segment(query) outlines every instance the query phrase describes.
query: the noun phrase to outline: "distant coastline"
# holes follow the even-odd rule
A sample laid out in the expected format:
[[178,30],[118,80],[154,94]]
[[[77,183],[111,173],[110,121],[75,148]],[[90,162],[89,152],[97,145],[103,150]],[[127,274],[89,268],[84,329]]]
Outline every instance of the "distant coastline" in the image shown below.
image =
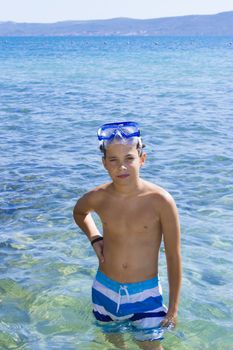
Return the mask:
[[176,17],[172,17],[152,19],[146,19],[116,18],[105,20],[71,21],[51,23],[27,23],[5,22],[0,22],[0,36],[133,36],[137,35],[144,36],[233,36],[233,11],[228,12],[224,12],[213,15],[193,15]]

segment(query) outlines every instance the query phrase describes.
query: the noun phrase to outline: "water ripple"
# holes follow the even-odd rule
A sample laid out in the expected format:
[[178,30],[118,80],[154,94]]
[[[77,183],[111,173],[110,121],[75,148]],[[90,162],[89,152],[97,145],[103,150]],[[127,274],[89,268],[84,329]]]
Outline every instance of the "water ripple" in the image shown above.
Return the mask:
[[[90,188],[110,179],[103,169],[95,133],[100,124],[114,120],[133,119],[141,123],[143,140],[146,145],[147,161],[142,171],[143,177],[164,187],[175,197],[181,216],[184,274],[180,313],[180,325],[176,332],[166,335],[165,347],[180,349],[230,349],[232,345],[232,271],[229,267],[232,263],[233,156],[232,137],[233,130],[232,117],[233,86],[232,79],[232,51],[226,38],[155,38],[138,38],[22,38],[0,40],[0,129],[1,133],[0,144],[0,217],[2,230],[0,244],[1,269],[0,290],[1,309],[0,348],[21,350],[58,349],[106,349],[106,341],[102,333],[95,326],[91,318],[90,290],[97,263],[94,253],[86,239],[73,223],[72,209],[78,197]],[[166,274],[164,261],[161,268],[161,275]],[[127,337],[127,344],[133,348],[132,341]],[[166,280],[163,276],[166,296]],[[100,227],[99,219],[95,218]]]

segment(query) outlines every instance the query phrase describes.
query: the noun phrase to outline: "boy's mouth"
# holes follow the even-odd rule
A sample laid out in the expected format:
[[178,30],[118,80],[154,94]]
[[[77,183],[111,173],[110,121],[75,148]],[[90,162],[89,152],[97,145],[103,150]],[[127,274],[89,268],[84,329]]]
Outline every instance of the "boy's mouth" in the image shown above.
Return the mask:
[[120,174],[122,175],[118,175],[117,177],[122,179],[125,178],[126,178],[130,175],[128,174]]

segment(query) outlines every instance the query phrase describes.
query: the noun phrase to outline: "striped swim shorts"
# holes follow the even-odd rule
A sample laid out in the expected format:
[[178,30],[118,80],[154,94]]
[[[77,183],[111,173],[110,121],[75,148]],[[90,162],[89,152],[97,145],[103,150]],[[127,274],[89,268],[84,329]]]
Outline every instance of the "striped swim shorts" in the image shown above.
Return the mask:
[[162,289],[159,281],[159,277],[155,277],[151,279],[140,282],[132,283],[120,283],[109,278],[105,274],[98,270],[92,286],[92,293],[93,313],[96,319],[97,320],[106,323],[120,321],[130,321],[131,325],[141,330],[147,329],[158,328],[161,322],[167,314],[167,307],[163,304]]

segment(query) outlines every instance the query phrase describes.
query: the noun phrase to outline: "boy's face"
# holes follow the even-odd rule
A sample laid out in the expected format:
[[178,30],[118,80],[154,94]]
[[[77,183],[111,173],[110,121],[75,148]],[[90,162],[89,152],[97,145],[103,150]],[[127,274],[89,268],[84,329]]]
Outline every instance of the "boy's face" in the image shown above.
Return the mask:
[[129,181],[131,182],[139,178],[139,172],[140,168],[144,163],[146,158],[146,154],[144,152],[140,157],[137,149],[135,145],[116,143],[111,143],[107,148],[106,152],[106,156],[103,160],[104,167],[105,167],[113,181],[114,182],[119,184],[123,184]]

